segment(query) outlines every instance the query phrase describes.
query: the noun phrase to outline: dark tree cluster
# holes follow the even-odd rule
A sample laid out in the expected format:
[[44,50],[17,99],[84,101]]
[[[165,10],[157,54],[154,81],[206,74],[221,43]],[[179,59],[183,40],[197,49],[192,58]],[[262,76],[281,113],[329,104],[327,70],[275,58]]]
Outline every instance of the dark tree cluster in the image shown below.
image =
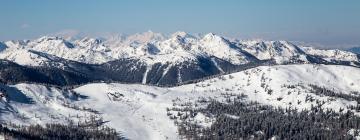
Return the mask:
[[[352,92],[349,94],[345,94],[340,92],[336,92],[336,91],[315,85],[309,85],[311,88],[311,92],[319,96],[326,96],[335,98],[339,98],[350,101],[356,101],[357,103],[357,105],[351,105],[347,107],[348,109],[353,110],[357,112],[360,112],[360,93],[358,92]],[[333,100],[335,100],[334,98]]]
[[352,92],[352,94],[345,94],[340,92],[336,92],[336,91],[315,85],[310,84],[311,89],[310,91],[315,94],[320,96],[324,96],[340,98],[350,101],[355,101],[359,103],[360,103],[360,97],[358,92]]
[[25,139],[48,140],[86,140],[90,139],[101,140],[111,140],[126,139],[113,129],[105,126],[97,127],[88,127],[90,126],[85,127],[77,125],[52,124],[47,124],[44,126],[39,125],[21,126],[17,126],[11,129],[8,128],[0,124],[0,135],[4,135],[7,139]]
[[[125,58],[107,62],[102,64],[89,64],[68,60],[51,55],[34,51],[31,52],[53,61],[46,63],[42,66],[23,66],[10,61],[0,59],[0,83],[10,84],[25,83],[34,83],[65,87],[63,86],[75,86],[89,83],[100,82],[136,83],[142,83],[143,78],[147,69],[147,65],[138,59],[130,58]],[[172,66],[170,63],[156,63],[150,67],[147,73],[146,84],[151,85],[169,87],[187,84],[194,83],[219,76],[263,65],[268,65],[270,62],[263,60],[256,60],[256,61],[241,65],[235,65],[221,59],[214,57],[199,57],[195,62],[191,61],[186,61]],[[216,67],[220,67],[225,71],[222,72]],[[213,61],[216,61],[216,66]]]
[[[178,127],[178,131],[182,138],[187,139],[269,139],[271,138],[286,139],[354,139],[354,135],[359,135],[358,130],[360,126],[360,118],[350,111],[339,113],[329,109],[325,110],[321,108],[313,107],[309,110],[300,110],[288,108],[284,109],[280,108],[274,108],[270,106],[260,105],[254,102],[246,102],[243,100],[233,100],[225,103],[211,100],[205,108],[194,108],[184,107],[186,108],[169,109],[178,112],[176,117],[171,116],[175,121]],[[193,122],[193,119],[199,112],[207,116],[215,118],[210,127],[203,127]],[[351,136],[348,132],[352,129],[355,129],[355,134]]]

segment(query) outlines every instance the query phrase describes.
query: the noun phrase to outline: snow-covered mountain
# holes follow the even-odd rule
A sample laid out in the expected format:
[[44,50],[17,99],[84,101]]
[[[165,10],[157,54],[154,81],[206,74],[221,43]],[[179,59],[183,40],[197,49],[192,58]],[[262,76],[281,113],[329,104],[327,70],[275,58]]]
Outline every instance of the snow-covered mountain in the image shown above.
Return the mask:
[[[310,55],[318,56],[327,60],[358,61],[357,56],[349,52],[337,50],[322,50],[297,46],[287,41],[261,41],[257,40],[245,41],[231,41],[223,37],[210,33],[200,37],[191,35],[184,32],[177,32],[171,35],[167,36],[158,33],[148,32],[127,36],[114,36],[98,39],[86,37],[78,40],[66,40],[60,37],[54,37],[46,36],[30,41],[7,41],[3,43],[3,50],[0,54],[0,58],[16,62],[23,65],[39,66],[42,62],[31,56],[27,50],[32,50],[53,55],[66,59],[91,64],[99,64],[124,58],[132,58],[140,60],[148,65],[160,62],[163,63],[179,63],[194,60],[198,57],[215,57],[224,60],[233,64],[244,64],[253,60],[253,57],[260,60],[273,59],[279,64],[286,63],[292,60],[298,60],[304,62],[308,62],[307,56]],[[21,60],[21,58],[30,60]],[[17,52],[21,50],[21,53]]]
[[[22,68],[16,72],[25,73],[26,69],[34,69],[46,77],[52,79],[50,73],[58,75],[60,79],[71,79],[66,75],[80,75],[77,77],[83,77],[81,81],[114,81],[130,83],[139,83],[155,85],[174,85],[187,83],[217,75],[239,71],[261,65],[292,64],[304,64],[308,63],[321,64],[334,64],[347,65],[359,67],[359,55],[350,52],[338,50],[322,50],[313,48],[298,46],[286,41],[265,41],[257,40],[231,41],[221,36],[211,33],[201,36],[196,36],[188,34],[184,32],[177,32],[168,36],[152,32],[143,33],[127,36],[111,36],[104,38],[98,39],[86,37],[74,40],[67,40],[61,37],[55,37],[45,36],[35,40],[13,41],[7,41],[0,44],[0,59],[4,59],[19,64]],[[76,81],[66,80],[66,82],[55,82],[67,85],[82,82]],[[18,77],[18,82],[24,82],[24,78]],[[1,78],[3,82],[8,82],[7,78]],[[12,71],[7,71],[6,74],[13,74]],[[30,83],[36,81],[30,79]]]
[[307,59],[307,54],[299,47],[286,41],[242,41],[244,42],[239,42],[239,45],[243,47],[244,49],[252,54],[257,57],[257,58],[262,60],[273,59],[279,64],[281,64],[289,62],[292,60],[296,60],[305,62],[309,62]]
[[[244,96],[246,101],[256,101],[263,105],[269,105],[274,107],[287,108],[310,109],[320,104],[322,109],[332,109],[337,112],[341,110],[353,112],[359,116],[359,112],[355,109],[350,108],[350,106],[356,106],[359,102],[353,99],[359,97],[360,85],[360,69],[348,66],[342,66],[303,64],[298,65],[262,66],[250,69],[244,71],[221,76],[197,83],[168,88],[163,88],[159,87],[135,84],[116,84],[96,83],[84,85],[73,89],[50,87],[42,85],[30,84],[0,85],[0,89],[7,95],[0,98],[0,120],[4,123],[11,122],[17,124],[43,124],[55,122],[60,123],[66,123],[69,119],[76,122],[93,115],[100,118],[101,117],[106,121],[105,125],[112,127],[121,132],[126,137],[132,139],[180,139],[177,126],[169,116],[179,113],[169,111],[169,109],[177,105],[194,103],[198,99],[205,99],[209,98],[222,102],[226,102],[225,96],[236,95]],[[194,116],[194,121],[204,127],[211,126],[213,118],[200,113]],[[329,89],[330,94],[323,93],[324,89]],[[314,85],[322,88],[319,93]],[[240,119],[235,116],[229,116],[233,119]],[[199,103],[196,107],[201,107]]]
[[[189,60],[193,60],[197,57],[203,55],[213,56],[230,61],[237,64],[246,63],[246,58],[239,52],[235,49],[231,47],[231,43],[223,38],[213,34],[209,34],[200,39],[193,37],[182,32],[175,33],[170,37],[164,40],[161,35],[150,32],[142,34],[137,34],[129,36],[125,39],[115,40],[111,39],[104,41],[97,39],[89,38],[85,38],[71,42],[59,37],[50,37],[46,36],[32,41],[30,41],[25,44],[14,41],[5,42],[5,45],[13,46],[11,48],[0,54],[4,55],[0,58],[11,60],[17,63],[15,56],[20,58],[24,55],[30,55],[28,54],[12,54],[19,50],[33,50],[57,56],[65,59],[92,64],[98,64],[123,58],[136,58],[148,64],[152,64],[158,62],[178,62],[178,63]],[[33,63],[21,63],[25,65],[41,65],[36,61]]]

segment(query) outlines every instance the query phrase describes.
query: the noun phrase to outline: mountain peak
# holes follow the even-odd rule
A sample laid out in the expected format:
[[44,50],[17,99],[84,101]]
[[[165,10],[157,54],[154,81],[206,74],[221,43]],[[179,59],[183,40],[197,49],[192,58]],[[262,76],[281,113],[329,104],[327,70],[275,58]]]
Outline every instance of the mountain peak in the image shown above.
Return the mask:
[[62,47],[71,48],[75,48],[75,46],[73,44],[61,37],[53,36],[44,36],[32,42],[30,46],[36,46],[44,49],[45,50],[50,49],[48,48],[42,48],[45,47]]
[[228,46],[230,45],[230,41],[226,39],[221,36],[217,35],[213,33],[209,33],[207,34],[200,40],[204,43],[209,45],[210,46],[215,46],[219,47],[224,46]]
[[203,41],[208,42],[218,42],[218,43],[222,42],[227,44],[231,41],[229,41],[221,36],[218,35],[213,33],[209,33],[205,35],[202,39]]
[[209,33],[205,35],[204,35],[203,39],[209,40],[214,38],[218,36],[217,35],[213,33]]

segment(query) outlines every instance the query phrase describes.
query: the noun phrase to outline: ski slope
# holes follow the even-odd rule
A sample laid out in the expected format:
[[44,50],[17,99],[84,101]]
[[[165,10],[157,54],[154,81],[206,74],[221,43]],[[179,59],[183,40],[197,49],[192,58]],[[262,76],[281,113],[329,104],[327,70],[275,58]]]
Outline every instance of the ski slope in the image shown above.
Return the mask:
[[[226,75],[196,83],[170,88],[133,84],[101,83],[96,83],[84,85],[71,90],[34,84],[1,85],[1,87],[7,90],[8,97],[2,97],[0,103],[0,110],[1,114],[0,119],[3,123],[10,122],[21,124],[65,123],[69,120],[77,121],[81,121],[90,116],[102,117],[105,121],[105,125],[112,127],[123,134],[126,138],[143,140],[148,139],[158,140],[165,139],[179,139],[177,133],[177,129],[174,123],[167,115],[167,108],[172,107],[174,103],[181,102],[192,102],[201,97],[210,98],[223,101],[222,93],[243,94],[247,95],[246,101],[256,101],[262,104],[285,108],[290,107],[302,109],[309,109],[315,102],[305,101],[308,94],[319,100],[325,102],[322,108],[330,108],[336,110],[351,105],[356,105],[356,102],[341,98],[329,99],[334,97],[320,96],[312,93],[309,84],[313,84],[347,94],[360,90],[360,69],[348,66],[320,65],[303,64],[301,65],[293,65],[263,66],[236,73]],[[202,114],[198,114],[195,118],[200,122],[206,118]],[[208,126],[208,123],[203,123],[204,126]],[[271,88],[271,96],[269,93]]]

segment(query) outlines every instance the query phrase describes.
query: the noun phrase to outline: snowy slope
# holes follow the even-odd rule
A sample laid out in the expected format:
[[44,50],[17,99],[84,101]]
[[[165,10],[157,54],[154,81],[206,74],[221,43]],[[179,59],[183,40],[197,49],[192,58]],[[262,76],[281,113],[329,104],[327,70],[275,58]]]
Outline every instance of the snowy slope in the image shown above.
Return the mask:
[[[46,65],[44,64],[51,61],[47,59],[31,52],[31,51],[23,49],[21,50],[11,50],[7,49],[3,52],[5,53],[0,53],[0,58],[1,58],[15,62],[21,65],[34,66],[41,66]],[[12,53],[6,53],[10,51]]]
[[[164,88],[142,85],[136,85],[95,83],[81,86],[73,90],[69,90],[33,84],[20,84],[8,86],[2,85],[1,88],[5,88],[9,97],[1,99],[0,104],[1,114],[0,119],[4,122],[10,120],[17,123],[38,123],[43,124],[49,122],[65,122],[69,119],[77,121],[93,115],[104,118],[107,125],[117,129],[130,139],[178,139],[174,123],[167,117],[166,107],[172,107],[174,102],[192,102],[200,97],[209,97],[222,101],[222,93],[244,94],[248,96],[246,99],[250,101],[256,101],[262,104],[283,107],[309,108],[317,103],[314,101],[307,101],[306,98],[310,96],[317,100],[326,102],[322,108],[331,108],[338,111],[341,108],[345,108],[350,105],[356,105],[356,102],[342,98],[337,98],[326,96],[321,96],[313,93],[309,84],[313,84],[346,94],[354,94],[353,91],[360,91],[360,69],[346,66],[318,65],[305,64],[301,65],[293,65],[263,66],[236,73],[222,76],[197,83],[170,88]],[[205,118],[201,115],[194,118],[201,120]]]
[[0,58],[3,59],[9,60],[13,62],[17,63],[21,65],[36,66],[41,66],[50,61],[51,60],[49,60],[31,52],[30,49],[26,49],[29,41],[8,41],[1,44],[0,42]]
[[[197,92],[202,92],[209,93],[218,92],[241,93],[248,95],[248,99],[265,104],[278,106],[282,107],[291,106],[298,108],[309,108],[312,103],[304,104],[295,104],[289,105],[289,103],[296,103],[298,100],[304,103],[305,98],[307,94],[312,95],[309,84],[312,84],[348,94],[355,91],[360,91],[360,87],[358,84],[360,81],[360,70],[356,68],[341,66],[336,66],[314,65],[304,64],[306,65],[285,65],[269,67],[264,66],[251,69],[241,72],[228,75],[198,83],[194,85],[185,85],[181,88],[194,90]],[[330,102],[325,105],[328,107],[337,109],[344,108],[349,104],[353,104],[355,102],[338,100],[339,101]],[[317,98],[320,98],[326,101],[326,98],[313,95]],[[286,86],[291,86],[292,85],[296,88],[289,88]],[[276,100],[281,97],[281,102]],[[270,96],[268,91],[272,91]],[[289,91],[291,95],[288,95]]]
[[28,47],[32,50],[33,50],[53,55],[70,60],[74,60],[80,62],[102,63],[103,62],[109,61],[110,55],[107,50],[101,42],[100,40],[87,38],[81,39],[83,40],[76,41],[73,43],[63,39],[64,38],[52,37],[43,37],[35,41],[29,43]]

